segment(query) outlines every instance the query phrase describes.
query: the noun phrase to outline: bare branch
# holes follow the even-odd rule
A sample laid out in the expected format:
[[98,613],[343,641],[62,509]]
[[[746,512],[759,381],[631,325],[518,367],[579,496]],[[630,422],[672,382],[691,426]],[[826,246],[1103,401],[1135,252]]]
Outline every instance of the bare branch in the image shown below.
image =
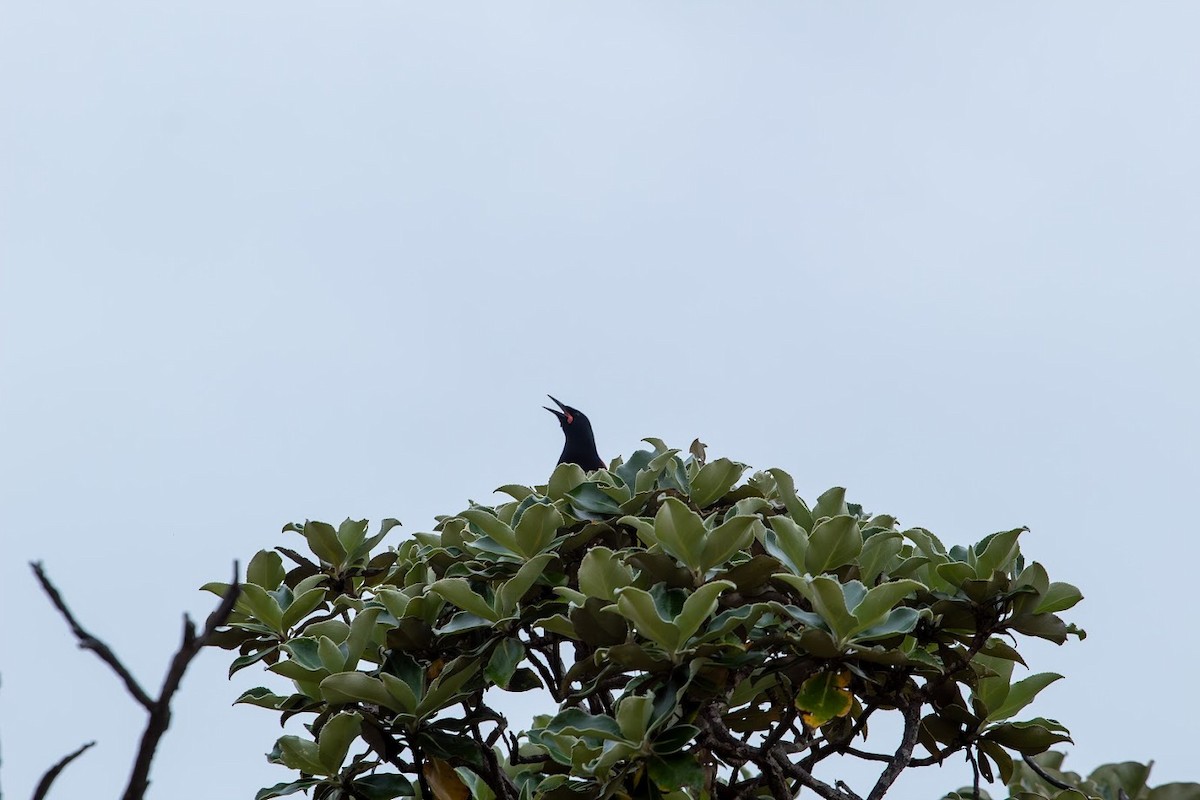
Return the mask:
[[232,581],[220,603],[207,619],[203,630],[197,637],[194,624],[188,616],[184,616],[182,642],[171,663],[157,700],[153,702],[123,800],[141,800],[149,784],[149,769],[159,742],[169,726],[171,717],[170,704],[188,666],[201,649],[205,646],[215,630],[226,622],[232,612],[240,593],[239,568],[235,560]]
[[30,565],[43,589],[49,597],[52,603],[65,619],[79,642],[79,647],[93,652],[111,668],[124,683],[127,689],[136,701],[148,711],[153,711],[154,702],[139,684],[132,674],[105,643],[83,629],[67,606],[56,588],[47,577],[40,562],[31,562]]
[[870,752],[848,747],[844,750],[845,754],[852,755],[858,758],[869,761],[888,762],[893,762],[894,756]]
[[66,766],[96,744],[95,740],[86,743],[76,750],[64,757],[47,771],[39,782],[32,796],[32,800],[44,800],[53,782]]
[[843,783],[840,784],[841,788],[830,785],[814,777],[811,773],[788,759],[786,755],[778,747],[767,755],[771,762],[776,764],[806,787],[812,789],[817,795],[828,800],[860,800],[858,796]]

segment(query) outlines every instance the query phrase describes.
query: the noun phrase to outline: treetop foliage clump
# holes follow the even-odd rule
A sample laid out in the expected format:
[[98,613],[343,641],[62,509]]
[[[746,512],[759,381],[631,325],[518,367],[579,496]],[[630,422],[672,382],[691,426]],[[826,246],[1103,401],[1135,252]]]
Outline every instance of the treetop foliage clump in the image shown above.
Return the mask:
[[[948,546],[925,528],[902,529],[891,515],[867,513],[835,487],[809,505],[796,494],[791,476],[778,468],[757,472],[724,457],[708,461],[699,442],[685,453],[648,438],[651,447],[589,474],[574,464],[559,465],[545,485],[500,487],[509,500],[495,505],[476,504],[389,548],[383,542],[397,522],[388,519],[371,535],[366,521],[288,525],[299,546],[260,552],[252,559],[237,607],[217,643],[238,653],[230,674],[257,663],[291,683],[283,694],[262,686],[237,700],[305,721],[305,734],[281,736],[268,758],[300,774],[258,794],[260,800],[307,791],[320,800],[388,800],[399,797],[535,800],[791,798],[803,788],[829,800],[860,798],[837,774],[838,759],[856,759],[879,767],[867,800],[882,798],[902,770],[965,757],[984,781],[1021,778],[1021,759],[1070,740],[1066,727],[1051,718],[1022,718],[1022,712],[1059,674],[1014,675],[1023,637],[1065,642],[1084,633],[1058,616],[1082,599],[1074,585],[1051,581],[1044,568],[1021,555],[1022,527],[988,535],[971,545]],[[555,703],[526,730],[514,731],[491,705],[498,693],[547,691]],[[888,715],[900,720],[898,740],[867,750],[868,723]],[[1053,797],[1060,791],[1044,784],[1023,797]]]

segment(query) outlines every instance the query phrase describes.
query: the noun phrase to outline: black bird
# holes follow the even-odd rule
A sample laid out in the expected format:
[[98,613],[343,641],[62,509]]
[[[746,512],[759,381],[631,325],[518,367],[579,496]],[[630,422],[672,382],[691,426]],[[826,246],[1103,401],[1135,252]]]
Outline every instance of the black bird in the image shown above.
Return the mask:
[[557,410],[547,407],[543,407],[557,416],[565,437],[564,447],[558,460],[558,464],[567,463],[576,464],[586,470],[603,469],[607,466],[598,455],[591,423],[583,413],[576,409],[565,405],[552,396],[547,395],[562,410]]

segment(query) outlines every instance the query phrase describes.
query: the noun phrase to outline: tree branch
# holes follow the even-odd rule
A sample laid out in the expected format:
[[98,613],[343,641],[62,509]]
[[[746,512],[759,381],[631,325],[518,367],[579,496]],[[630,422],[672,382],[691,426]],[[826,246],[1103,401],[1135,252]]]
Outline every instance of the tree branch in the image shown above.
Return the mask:
[[[170,704],[188,666],[202,648],[208,644],[216,629],[226,623],[240,594],[239,567],[234,561],[232,582],[217,607],[207,618],[203,631],[198,635],[190,618],[185,614],[181,646],[174,655],[157,699],[152,699],[145,691],[108,645],[85,630],[75,618],[58,591],[48,578],[40,562],[29,564],[52,603],[64,618],[79,642],[81,648],[91,650],[117,674],[131,695],[149,714],[123,800],[142,800],[149,783],[148,776],[151,763],[158,745],[170,722]],[[89,743],[61,761],[46,773],[34,796],[34,800],[41,800],[49,789],[51,783],[62,769],[94,743]]]
[[874,787],[868,795],[867,800],[881,800],[902,771],[909,765],[918,736],[920,717],[921,703],[919,699],[904,707],[903,712],[905,723],[901,741],[891,762],[881,774]]
[[179,687],[183,676],[191,662],[208,641],[217,628],[225,624],[233,610],[240,593],[239,570],[235,560],[232,582],[218,606],[207,619],[203,630],[197,637],[194,624],[185,613],[181,645],[174,656],[157,699],[153,704],[123,799],[128,800],[141,800],[149,784],[149,769],[159,742],[170,724],[170,703]]
[[1050,775],[1031,757],[1023,757],[1023,760],[1040,778],[1053,787],[1062,790],[1073,790],[1078,791],[1078,787],[1073,786]]
[[828,800],[859,800],[858,796],[843,784],[841,789],[823,782],[816,778],[809,772],[798,765],[790,761],[785,754],[778,747],[767,755],[770,760],[800,782],[804,786],[813,790],[817,795]]
[[75,618],[58,591],[45,574],[41,562],[31,562],[30,565],[43,589],[50,599],[52,603],[65,619],[79,642],[79,647],[93,652],[112,669],[124,683],[128,691],[139,704],[148,711],[153,711],[154,702],[140,685],[129,670],[125,667],[109,647],[84,629]]
[[86,743],[76,750],[64,757],[47,771],[39,782],[32,796],[32,800],[44,800],[53,782],[66,766],[96,744],[95,740]]

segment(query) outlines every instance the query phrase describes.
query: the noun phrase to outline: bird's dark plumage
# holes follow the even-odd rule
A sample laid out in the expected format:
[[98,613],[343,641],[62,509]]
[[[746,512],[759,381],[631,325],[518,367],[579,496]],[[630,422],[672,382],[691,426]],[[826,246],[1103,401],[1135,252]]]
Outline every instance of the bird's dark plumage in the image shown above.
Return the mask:
[[552,396],[547,395],[561,410],[543,407],[557,416],[565,438],[564,447],[558,460],[558,464],[567,463],[576,464],[586,470],[594,470],[607,468],[597,452],[592,426],[586,415],[574,408],[565,405]]

